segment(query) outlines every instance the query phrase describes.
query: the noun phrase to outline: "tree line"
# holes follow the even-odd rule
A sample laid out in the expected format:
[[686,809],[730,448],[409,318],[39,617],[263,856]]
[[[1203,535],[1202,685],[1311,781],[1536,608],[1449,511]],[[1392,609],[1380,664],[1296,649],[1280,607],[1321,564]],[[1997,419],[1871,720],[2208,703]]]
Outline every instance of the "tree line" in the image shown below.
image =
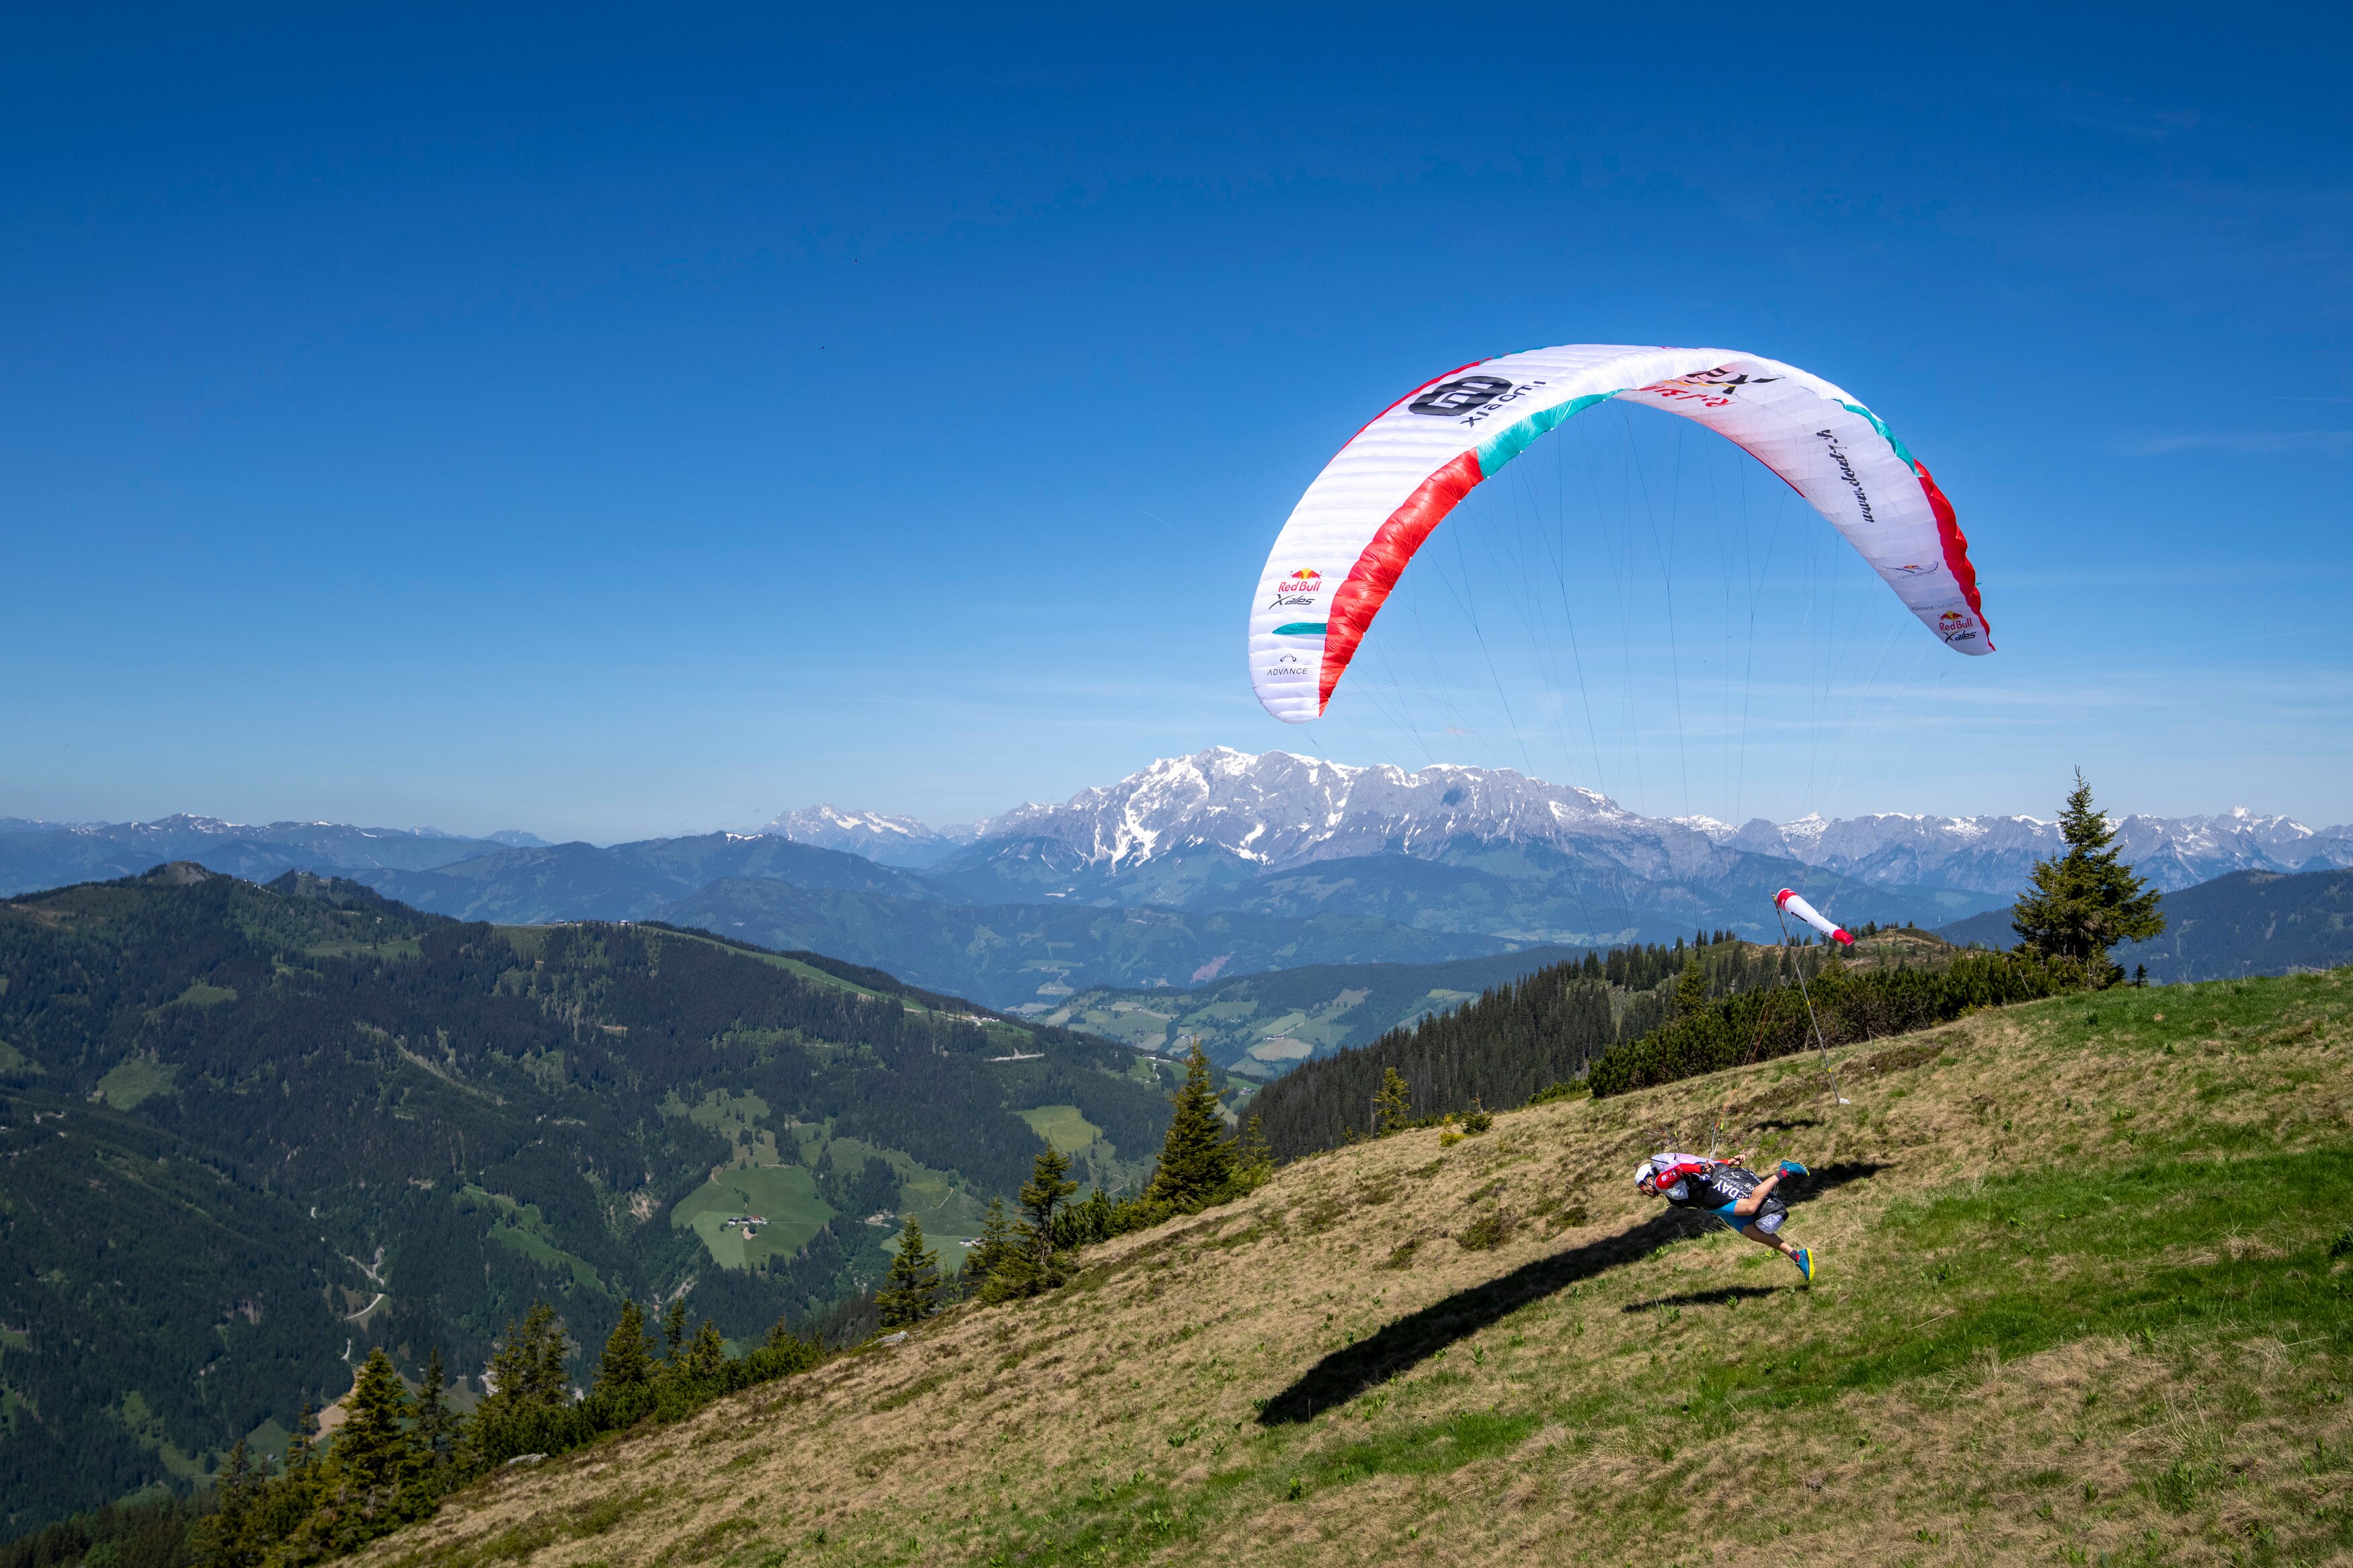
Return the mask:
[[1826,955],[1816,948],[1757,949],[1725,931],[1697,932],[1692,940],[1622,947],[1554,964],[1485,991],[1476,1000],[1398,1027],[1364,1046],[1303,1064],[1262,1091],[1252,1105],[1278,1157],[1287,1159],[1380,1131],[1377,1098],[1391,1074],[1405,1083],[1409,1120],[1522,1104],[1556,1084],[1573,1081],[1610,1047],[1648,1034],[1675,1016],[1669,983],[1689,978],[1711,997],[1780,984],[1820,968]]

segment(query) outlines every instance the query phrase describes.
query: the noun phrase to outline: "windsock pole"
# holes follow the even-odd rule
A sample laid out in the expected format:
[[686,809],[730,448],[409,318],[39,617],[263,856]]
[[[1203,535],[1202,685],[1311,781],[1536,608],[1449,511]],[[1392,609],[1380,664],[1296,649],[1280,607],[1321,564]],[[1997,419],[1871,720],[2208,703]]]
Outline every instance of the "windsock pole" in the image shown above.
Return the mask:
[[[1852,1103],[1839,1093],[1834,1072],[1828,1056],[1826,1039],[1811,1005],[1801,962],[1793,959],[1793,966],[1811,1026],[1816,1037],[1822,1062],[1832,1097],[1838,1105]],[[1776,902],[1777,917],[1780,921],[1784,948],[1789,948],[1789,934],[1784,905],[1792,896],[1785,890]]]

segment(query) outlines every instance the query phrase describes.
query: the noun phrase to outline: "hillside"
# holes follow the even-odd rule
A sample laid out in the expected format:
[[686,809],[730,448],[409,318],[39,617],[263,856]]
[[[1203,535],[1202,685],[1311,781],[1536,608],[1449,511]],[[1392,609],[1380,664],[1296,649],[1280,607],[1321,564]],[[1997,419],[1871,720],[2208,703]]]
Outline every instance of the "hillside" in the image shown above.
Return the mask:
[[1212,1062],[1250,1078],[1271,1079],[1305,1059],[1366,1043],[1397,1025],[1469,1000],[1491,986],[1577,955],[1571,949],[1539,946],[1505,954],[1433,964],[1376,963],[1313,964],[1159,988],[1092,987],[1036,1016],[1041,1023],[1076,1027],[1155,1051],[1175,1050],[1185,1038],[1198,1038]]
[[[665,1428],[501,1475],[369,1553],[387,1568],[501,1563],[955,1563],[1650,1562],[2324,1562],[2353,1551],[2353,1326],[2345,1217],[2353,1200],[2353,973],[2096,994],[1979,1014],[1930,1034],[1840,1052],[1851,1107],[1824,1106],[1815,1064],[1800,1058],[1622,1096],[1520,1110],[1470,1140],[1427,1129],[1300,1162],[1243,1202],[1092,1249],[1074,1285],[1028,1305],[960,1309],[913,1333]],[[1788,1225],[1823,1265],[1810,1290],[1778,1258],[1640,1198],[1626,1172],[1662,1140],[1705,1149],[1715,1127],[1761,1159],[1794,1154],[1814,1166]]]
[[1508,952],[1515,944],[1484,935],[1419,930],[1383,920],[1329,913],[1293,919],[1232,911],[1109,908],[1080,903],[955,904],[849,889],[813,889],[771,879],[736,878],[721,880],[663,908],[663,918],[781,948],[816,947],[888,968],[918,983],[980,998],[993,1006],[1037,1012],[1053,1009],[1076,989],[1107,986],[1163,988],[1185,985],[1198,972],[1256,972],[1299,965],[1439,962]]
[[385,1344],[412,1376],[437,1344],[461,1372],[481,1368],[499,1327],[539,1296],[560,1302],[577,1338],[601,1339],[622,1303],[685,1291],[731,1338],[755,1337],[786,1311],[801,1322],[880,1278],[901,1215],[914,1213],[948,1248],[977,1234],[987,1197],[1013,1192],[1050,1135],[1099,1183],[1134,1183],[1158,1144],[1174,1071],[1106,1040],[1014,1022],[831,958],[765,953],[697,933],[628,925],[500,929],[417,912],[353,883],[290,873],[265,888],[179,862],[127,881],[84,885],[0,904],[0,1526],[13,1530],[152,1484],[195,1479],[241,1435],[278,1447],[303,1405],[338,1398],[370,1344]]
[[2320,871],[2292,875],[2247,870],[2163,896],[2168,931],[2149,942],[2119,946],[2113,956],[2125,966],[2145,965],[2152,978],[2163,983],[2278,973],[2353,963],[2353,872]]
[[[2322,969],[2353,963],[2353,872],[2325,870],[2289,874],[2250,869],[2160,895],[2168,930],[2148,942],[2119,944],[2110,956],[2127,970],[2144,965],[2152,983],[2169,984]],[[2008,949],[2018,941],[2006,910],[1980,914],[1944,927],[1936,933],[1954,943]]]

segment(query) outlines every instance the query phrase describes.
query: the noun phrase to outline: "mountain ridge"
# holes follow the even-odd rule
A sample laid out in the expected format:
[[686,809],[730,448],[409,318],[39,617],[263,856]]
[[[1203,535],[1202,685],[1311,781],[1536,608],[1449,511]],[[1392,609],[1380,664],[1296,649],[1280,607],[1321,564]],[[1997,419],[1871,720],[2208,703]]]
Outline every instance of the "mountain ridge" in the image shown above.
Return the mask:
[[154,1485],[201,1480],[240,1435],[264,1446],[349,1386],[353,1349],[383,1344],[412,1377],[437,1344],[461,1375],[480,1367],[500,1326],[537,1297],[560,1303],[578,1342],[594,1349],[627,1301],[685,1294],[732,1339],[754,1340],[786,1310],[802,1323],[881,1277],[895,1215],[914,1215],[953,1258],[981,1230],[987,1199],[1013,1193],[1052,1129],[1089,1180],[1134,1185],[1157,1145],[1178,1069],[1106,1039],[1022,1021],[818,953],[773,953],[703,931],[599,922],[504,929],[412,910],[353,881],[289,871],[266,887],[177,861],[132,878],[0,902],[0,1533]]

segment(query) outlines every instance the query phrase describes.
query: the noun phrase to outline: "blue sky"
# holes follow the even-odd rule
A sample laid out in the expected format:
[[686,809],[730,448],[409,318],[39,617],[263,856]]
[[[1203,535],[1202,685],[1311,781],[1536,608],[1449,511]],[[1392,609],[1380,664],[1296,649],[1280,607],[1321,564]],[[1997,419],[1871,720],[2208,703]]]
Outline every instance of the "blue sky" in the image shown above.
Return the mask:
[[[1657,812],[2042,811],[2080,763],[2114,809],[2351,817],[2353,164],[2340,11],[1988,12],[1921,24],[1883,8],[1606,18],[1542,9],[1194,7],[1150,20],[1099,10],[657,13],[411,6],[359,12],[18,9],[0,28],[0,815],[111,820],[184,810],[612,838],[748,824],[816,799],[957,821],[1214,743],[1415,765],[1432,758],[1529,768]],[[1593,506],[1482,494],[1399,594],[1417,621],[1303,733],[1260,713],[1240,658],[1247,602],[1275,527],[1335,447],[1402,389],[1477,355],[1568,341],[1724,344],[1799,363],[1865,397],[1938,476],[1971,536],[2000,654],[1947,657],[1764,488],[1629,419],[1554,459]],[[1566,551],[1560,611],[1513,609],[1514,563],[1540,537]],[[1680,487],[1669,515],[1632,516],[1634,483]]]

